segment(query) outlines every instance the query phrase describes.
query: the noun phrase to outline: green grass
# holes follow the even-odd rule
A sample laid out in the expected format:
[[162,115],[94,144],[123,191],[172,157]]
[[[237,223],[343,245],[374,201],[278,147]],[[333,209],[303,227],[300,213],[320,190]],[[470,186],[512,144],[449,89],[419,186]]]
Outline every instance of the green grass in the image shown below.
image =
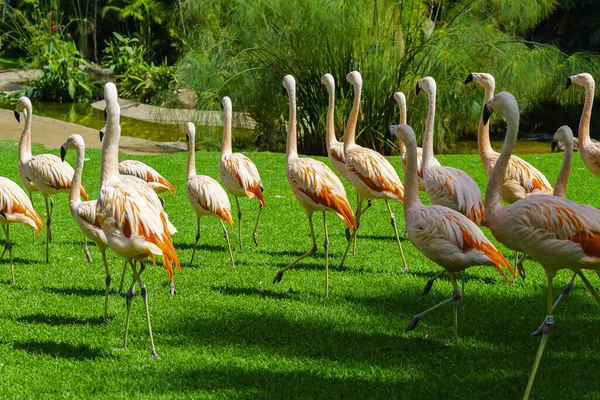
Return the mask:
[[[142,299],[137,295],[133,301],[129,351],[114,351],[121,346],[125,320],[125,300],[113,290],[109,303],[109,324],[101,324],[104,274],[98,251],[91,247],[94,263],[86,263],[82,249],[82,238],[68,210],[67,195],[56,196],[50,265],[44,264],[44,238],[32,244],[31,229],[12,225],[17,287],[11,287],[8,264],[3,260],[0,279],[0,397],[77,397],[340,398],[519,398],[523,393],[540,339],[529,336],[545,316],[545,273],[529,259],[524,263],[529,276],[512,286],[503,281],[493,267],[475,267],[467,273],[466,309],[459,312],[459,344],[452,347],[451,305],[425,316],[415,331],[405,331],[413,315],[451,296],[451,284],[441,278],[426,297],[421,294],[426,279],[439,270],[404,238],[403,246],[411,272],[402,273],[400,258],[384,204],[377,201],[362,221],[356,257],[349,259],[344,272],[330,271],[330,296],[324,299],[323,219],[314,215],[319,252],[285,274],[280,284],[271,284],[277,271],[311,246],[307,220],[285,180],[285,155],[272,153],[250,153],[262,176],[267,204],[259,229],[259,248],[253,246],[251,234],[258,203],[242,198],[245,250],[234,252],[237,268],[232,270],[219,223],[215,219],[202,218],[200,246],[193,267],[187,267],[195,233],[195,219],[185,192],[186,154],[135,157],[153,166],[178,188],[176,199],[166,198],[165,208],[179,232],[173,238],[184,267],[176,276],[177,296],[170,297],[164,268],[150,266],[142,275],[148,287],[155,340],[161,360],[151,360]],[[532,391],[535,398],[600,398],[600,386],[596,375],[599,364],[598,306],[579,281],[556,313],[556,324]],[[599,206],[597,178],[587,171],[576,154],[567,197]],[[336,266],[346,243],[343,221],[328,213],[331,264]],[[484,189],[484,172],[477,155],[441,156],[441,163],[466,169]],[[0,174],[18,182],[16,142],[2,142]],[[98,194],[100,151],[89,150],[83,178],[92,197]],[[524,156],[555,181],[561,159],[559,154]],[[218,177],[218,153],[197,152],[198,173]],[[109,252],[114,287],[118,285],[121,261]],[[563,270],[554,281],[556,295],[571,275]],[[391,204],[400,221],[404,218],[401,203]],[[229,232],[235,248],[238,242],[235,227]],[[34,203],[41,212],[42,198],[36,193]],[[347,184],[349,199],[354,205],[355,194]],[[74,152],[67,153],[67,161],[74,163]],[[389,159],[399,170],[399,158]],[[33,154],[44,151],[37,145]],[[500,245],[507,256],[513,254]]]

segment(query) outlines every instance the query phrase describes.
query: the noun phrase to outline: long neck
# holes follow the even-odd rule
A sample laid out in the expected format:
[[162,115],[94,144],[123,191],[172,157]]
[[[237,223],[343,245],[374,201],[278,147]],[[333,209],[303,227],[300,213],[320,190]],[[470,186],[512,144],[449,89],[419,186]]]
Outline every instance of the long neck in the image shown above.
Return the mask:
[[327,117],[326,126],[326,130],[328,154],[332,146],[337,142],[335,134],[335,121],[334,117],[335,107],[335,90],[334,86],[329,86],[329,100]]
[[503,147],[500,155],[488,179],[488,183],[486,188],[485,203],[485,208],[486,218],[494,218],[503,207],[501,200],[502,200],[501,189],[503,180],[507,169],[508,163],[514,149],[518,133],[519,119],[518,110],[507,110],[505,115],[507,123],[507,131]]
[[221,157],[232,154],[232,114],[231,110],[226,109],[224,115],[224,123],[222,143],[221,152]]
[[296,122],[296,99],[294,90],[289,90],[289,111],[288,130],[286,150],[287,161],[298,156],[297,151],[297,145]]
[[404,184],[405,188],[404,193],[404,198],[403,202],[405,211],[424,204],[420,201],[417,174],[417,148],[415,140],[410,140],[406,143],[407,153],[406,157],[407,161],[405,172],[405,177]]
[[76,165],[74,175],[71,184],[69,195],[69,201],[72,205],[81,201],[80,195],[80,191],[82,179],[82,173],[84,164],[85,150],[84,146],[78,146],[77,148]]
[[354,100],[352,109],[350,115],[348,119],[346,129],[345,131],[344,142],[346,148],[349,145],[355,144],[355,136],[358,116],[359,112],[361,96],[361,85],[355,83],[354,88]]
[[571,167],[573,148],[573,143],[572,139],[563,143],[564,149],[564,153],[563,160],[560,171],[557,178],[554,188],[554,196],[564,198],[566,198],[566,193],[567,185]]
[[113,177],[118,175],[118,158],[120,134],[120,111],[112,109],[107,115],[106,135],[105,133],[102,149],[102,154],[101,177],[100,186],[109,181]]
[[33,115],[31,105],[27,104],[24,110],[25,122],[24,128],[20,139],[19,148],[19,160],[22,162],[32,157],[31,148],[31,124]]
[[[489,124],[483,124],[483,109],[482,107],[482,113],[479,121],[478,132],[478,150],[482,161],[485,165],[489,157],[495,153],[495,152],[491,146],[489,135]],[[494,87],[486,85],[484,88],[484,95],[483,106],[489,102],[493,98],[494,92]]]
[[433,154],[433,135],[434,123],[436,100],[436,90],[434,89],[429,93],[428,100],[428,110],[424,136],[423,141],[423,154],[422,159],[423,173],[429,169],[432,165],[434,155]]
[[590,124],[593,101],[595,86],[594,82],[587,81],[585,87],[585,101],[583,110],[580,121],[579,128],[579,146],[580,152],[584,148],[588,146],[591,141],[590,138]]
[[189,145],[188,161],[187,172],[187,176],[188,180],[196,176],[195,154],[195,136],[190,136]]
[[[404,126],[407,122],[407,118],[406,103],[400,101],[399,106],[399,123]],[[403,141],[399,140],[399,144],[400,152],[401,156],[406,153],[406,149],[405,145]]]

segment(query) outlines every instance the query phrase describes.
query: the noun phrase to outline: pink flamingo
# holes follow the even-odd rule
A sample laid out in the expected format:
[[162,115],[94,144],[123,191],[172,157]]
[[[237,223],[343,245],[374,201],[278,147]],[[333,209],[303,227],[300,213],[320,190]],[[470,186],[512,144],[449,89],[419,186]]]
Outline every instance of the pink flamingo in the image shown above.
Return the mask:
[[405,181],[405,191],[404,206],[405,222],[408,236],[413,245],[428,258],[443,267],[449,277],[454,288],[453,295],[448,299],[414,316],[407,330],[414,329],[423,315],[451,302],[454,304],[454,316],[453,321],[454,343],[458,342],[457,331],[457,302],[460,297],[456,281],[456,273],[475,265],[494,265],[508,283],[510,282],[502,269],[502,265],[509,270],[514,276],[515,272],[510,264],[485,236],[477,225],[462,214],[449,208],[437,205],[426,206],[421,202],[418,192],[417,148],[415,136],[411,127],[407,125],[390,126],[390,131],[396,135],[407,147],[407,163]]
[[328,296],[328,252],[329,244],[325,211],[332,211],[345,222],[349,229],[356,230],[357,226],[343,186],[340,180],[327,165],[322,162],[309,158],[299,158],[297,151],[296,120],[296,82],[292,75],[285,75],[283,85],[289,95],[289,111],[288,132],[286,148],[286,176],[293,193],[308,217],[313,245],[310,250],[293,261],[277,273],[274,279],[274,284],[280,282],[285,272],[294,265],[304,258],[312,255],[317,251],[317,247],[312,218],[314,211],[323,211],[323,216],[325,239],[324,243],[325,255],[325,295]]

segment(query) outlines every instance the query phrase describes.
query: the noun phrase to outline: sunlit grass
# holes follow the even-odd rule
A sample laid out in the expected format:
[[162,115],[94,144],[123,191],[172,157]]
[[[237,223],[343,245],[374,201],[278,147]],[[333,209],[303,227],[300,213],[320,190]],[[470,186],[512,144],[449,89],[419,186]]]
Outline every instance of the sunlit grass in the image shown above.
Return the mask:
[[[154,334],[160,360],[151,360],[142,299],[137,295],[132,305],[129,351],[120,351],[125,322],[125,300],[114,291],[109,300],[109,324],[101,324],[104,276],[99,253],[91,247],[94,263],[86,263],[82,248],[82,238],[68,210],[67,195],[56,196],[50,265],[44,264],[44,238],[32,244],[30,228],[11,226],[15,259],[16,287],[11,287],[7,260],[0,262],[0,397],[105,397],[332,398],[519,398],[524,390],[539,340],[529,335],[544,318],[546,276],[537,264],[526,259],[527,278],[509,286],[492,267],[476,267],[467,274],[466,309],[459,312],[459,344],[452,347],[451,306],[425,316],[415,331],[405,331],[413,315],[450,296],[451,286],[447,279],[440,279],[426,297],[421,294],[425,280],[439,269],[421,255],[405,238],[402,243],[411,272],[404,274],[385,206],[377,201],[362,221],[356,257],[349,259],[343,273],[330,269],[330,296],[324,299],[323,225],[319,214],[314,217],[319,252],[288,271],[278,285],[271,284],[277,271],[311,246],[306,216],[294,198],[285,179],[285,155],[273,153],[250,153],[262,176],[267,204],[259,228],[259,248],[253,246],[251,234],[258,203],[242,198],[244,250],[234,252],[237,268],[232,270],[219,222],[203,217],[200,243],[194,266],[188,266],[195,234],[195,219],[185,191],[186,153],[168,155],[136,157],[157,169],[177,187],[176,199],[165,197],[165,208],[179,232],[173,237],[184,270],[176,275],[177,296],[170,297],[165,269],[151,266],[142,275],[148,287]],[[538,398],[600,397],[595,368],[599,364],[598,307],[580,282],[556,312],[556,323],[532,393]],[[599,206],[597,178],[587,171],[576,154],[567,197]],[[337,265],[346,242],[343,221],[328,213],[331,267]],[[478,155],[441,156],[440,162],[467,170],[484,189],[485,179]],[[83,180],[93,198],[98,194],[100,151],[88,150]],[[0,174],[18,182],[16,142],[2,142]],[[561,161],[560,153],[524,156],[554,181]],[[198,173],[218,177],[218,152],[197,152]],[[113,288],[118,285],[121,261],[109,251]],[[570,273],[562,271],[555,280],[555,294],[568,281]],[[401,203],[391,205],[400,222],[403,218]],[[33,196],[38,211],[44,209],[40,194]],[[237,249],[237,236],[235,226],[229,233]],[[346,185],[351,204],[355,201],[354,191]],[[399,158],[389,158],[399,171]],[[67,161],[74,163],[74,154],[67,154]],[[44,150],[37,145],[33,154]]]

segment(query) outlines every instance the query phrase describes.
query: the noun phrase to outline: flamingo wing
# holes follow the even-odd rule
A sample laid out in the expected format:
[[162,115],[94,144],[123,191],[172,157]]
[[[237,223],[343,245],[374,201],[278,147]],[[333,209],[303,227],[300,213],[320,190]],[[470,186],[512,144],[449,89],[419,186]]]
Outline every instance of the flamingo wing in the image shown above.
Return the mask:
[[379,153],[370,149],[357,146],[353,146],[346,151],[346,168],[350,173],[354,174],[366,185],[372,190],[379,192],[386,192],[399,200],[403,200],[404,196],[404,188],[397,173],[390,163]]
[[127,175],[134,176],[150,184],[157,193],[161,192],[168,191],[172,197],[174,197],[175,189],[172,184],[154,169],[146,164],[136,160],[123,160],[118,165],[120,175]]
[[507,268],[514,277],[515,272],[511,265],[487,238],[475,223],[463,215],[447,207],[434,205],[411,210],[407,216],[407,233],[412,243],[427,257],[449,270],[456,272],[473,265],[494,265],[504,278],[509,281],[502,268]]
[[477,184],[468,174],[461,170],[450,167],[436,167],[430,169],[427,173],[427,178],[425,181],[425,185],[428,196],[432,204],[444,206],[457,211],[464,215],[479,226],[484,217],[484,208],[482,203],[480,190]]
[[40,231],[39,228],[44,226],[42,219],[33,207],[31,201],[21,187],[11,180],[4,177],[0,177],[0,208],[5,214],[9,223],[22,223],[29,226],[35,230],[38,235]]
[[97,215],[103,229],[112,240],[119,241],[129,241],[134,257],[142,257],[149,254],[162,255],[164,265],[171,279],[173,277],[172,264],[180,269],[179,261],[172,241],[168,223],[168,218],[160,205],[157,195],[142,181],[135,179],[114,181],[101,187],[97,203]]
[[106,247],[107,242],[105,233],[102,229],[100,222],[97,215],[97,203],[95,199],[91,201],[83,202],[79,202],[74,210],[72,210],[74,216],[82,232],[97,244],[102,244]]
[[[60,157],[50,154],[39,154],[30,159],[27,166],[27,178],[34,183],[38,189],[45,186],[55,191],[68,191],[74,174],[74,170],[70,164],[61,161]],[[88,197],[83,185],[81,188],[81,195],[88,201]]]
[[301,203],[311,202],[315,205],[329,209],[337,214],[347,225],[351,229],[356,229],[356,224],[352,210],[347,199],[345,189],[339,178],[335,174],[327,165],[320,161],[308,158],[300,158],[288,164],[286,173],[288,181],[295,195]]
[[210,177],[201,175],[197,175],[188,181],[187,186],[188,197],[193,207],[197,209],[198,207],[205,212],[215,215],[225,220],[231,228],[233,223],[230,202],[226,192],[217,181]]
[[345,163],[344,144],[343,142],[336,142],[328,149],[329,151],[329,156],[342,163]]
[[249,197],[259,199],[263,208],[266,204],[262,194],[263,188],[261,178],[254,162],[246,156],[240,153],[234,153],[223,159],[220,165],[221,175],[225,175],[228,177],[232,178],[236,185]]

